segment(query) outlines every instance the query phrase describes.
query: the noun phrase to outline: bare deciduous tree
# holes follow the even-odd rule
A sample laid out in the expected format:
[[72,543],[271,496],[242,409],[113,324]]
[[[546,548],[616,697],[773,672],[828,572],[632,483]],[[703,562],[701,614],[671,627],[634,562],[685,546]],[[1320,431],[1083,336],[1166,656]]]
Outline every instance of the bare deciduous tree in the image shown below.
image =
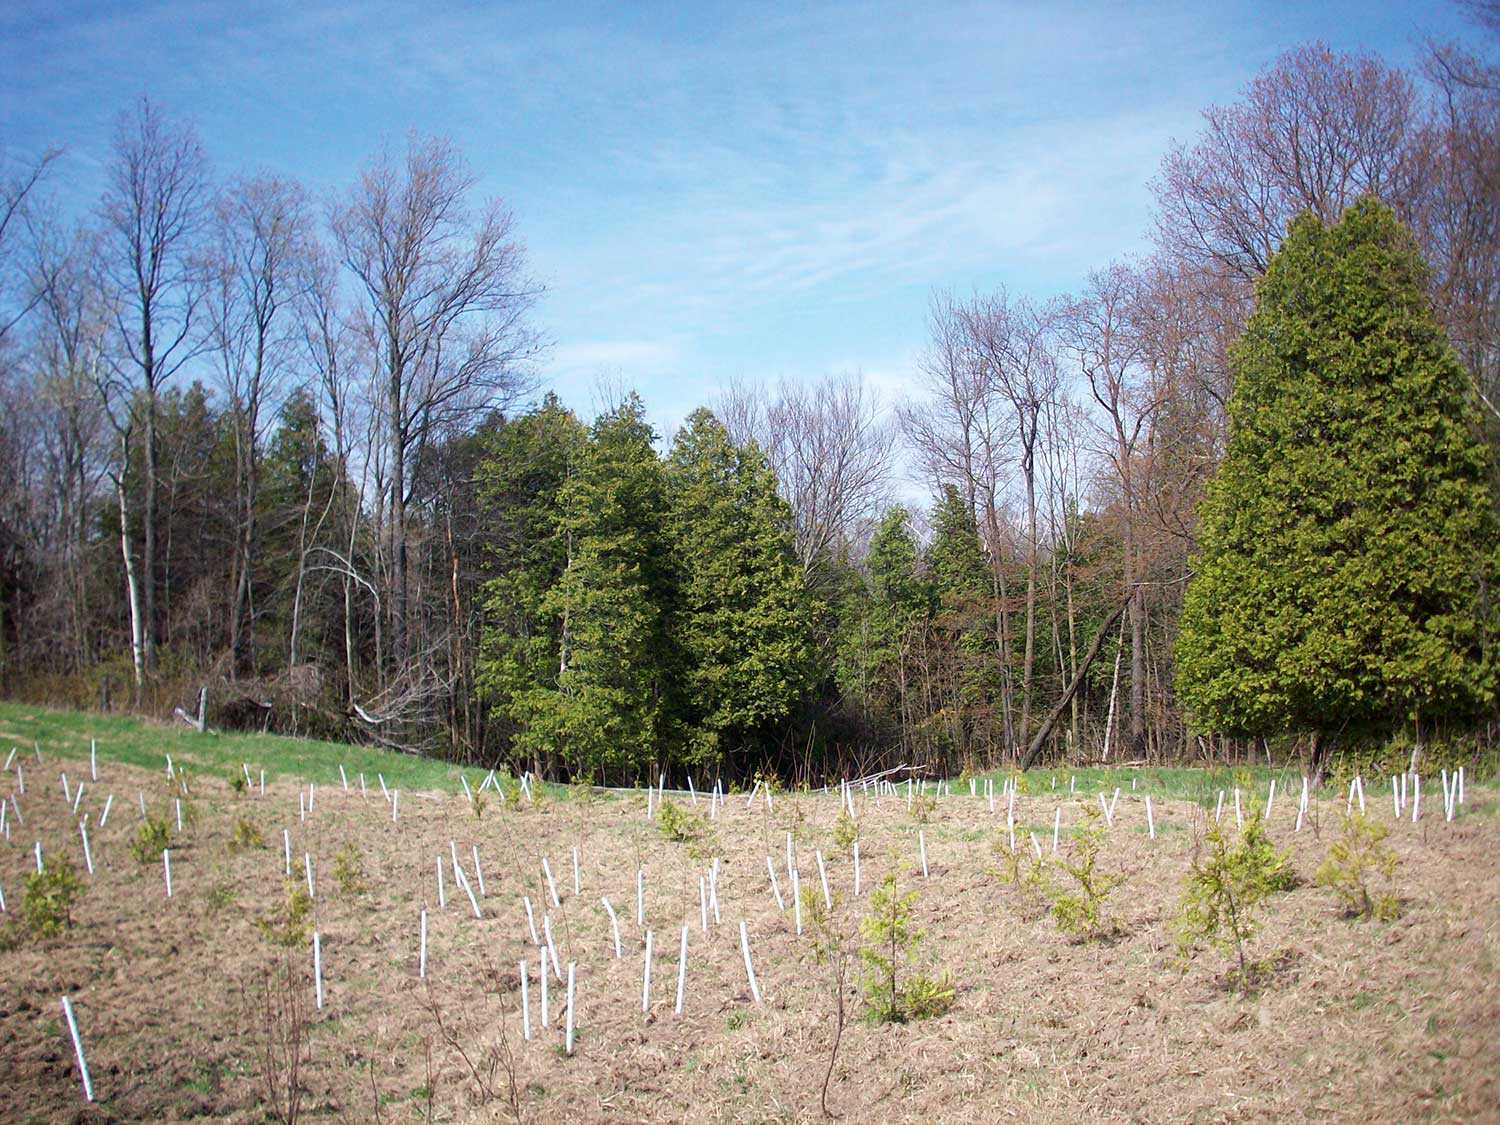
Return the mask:
[[473,214],[466,202],[477,181],[449,140],[411,135],[401,159],[384,154],[371,163],[330,218],[342,259],[357,281],[364,304],[364,330],[381,374],[390,557],[388,612],[393,666],[403,672],[411,655],[407,513],[412,465],[427,442],[464,414],[506,406],[525,386],[525,368],[541,343],[525,319],[541,290],[525,273],[525,251],[515,235],[512,215],[495,199]]
[[133,108],[117,117],[106,191],[99,206],[102,225],[100,259],[114,313],[116,344],[107,388],[119,419],[135,410],[137,397],[143,418],[143,539],[140,573],[144,658],[148,671],[154,664],[157,638],[156,601],[158,470],[157,408],[160,391],[201,348],[201,312],[207,285],[201,250],[210,192],[205,158],[194,129],[168,120],[157,106],[142,97]]

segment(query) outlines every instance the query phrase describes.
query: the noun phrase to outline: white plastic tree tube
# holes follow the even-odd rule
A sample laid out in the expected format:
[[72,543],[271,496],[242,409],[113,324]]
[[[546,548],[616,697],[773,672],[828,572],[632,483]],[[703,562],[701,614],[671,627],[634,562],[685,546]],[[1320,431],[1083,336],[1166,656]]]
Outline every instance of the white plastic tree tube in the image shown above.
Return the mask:
[[766,863],[772,892],[779,910],[785,911],[785,903],[779,885],[771,856],[767,854]]
[[575,980],[576,962],[569,962],[567,973],[566,1007],[565,1018],[565,1053],[570,1056],[573,1052],[574,1040]]
[[526,961],[518,962],[518,972],[520,981],[523,1039],[527,1041],[531,1040],[531,1032],[529,986],[529,975]]
[[313,932],[313,944],[316,1009],[322,1010],[324,1003],[324,994],[322,970],[321,941],[319,930]]
[[646,936],[643,966],[642,987],[642,999],[641,1003],[643,1013],[649,1013],[651,973],[654,942],[654,932],[647,929]]
[[688,950],[688,935],[689,927],[684,925],[681,930],[676,996],[674,1012],[678,1015],[682,1014],[684,1005],[686,974]]
[[85,1100],[92,1103],[94,1099],[91,1077],[85,1057],[75,1016],[69,996],[64,995],[61,1002],[79,1068]]
[[740,932],[743,961],[752,995],[755,1004],[759,1006],[762,1002],[761,996],[753,968],[746,921],[742,919],[740,923]]
[[607,897],[603,897],[601,902],[610,920],[615,956],[617,960],[623,956],[618,921],[615,912]]

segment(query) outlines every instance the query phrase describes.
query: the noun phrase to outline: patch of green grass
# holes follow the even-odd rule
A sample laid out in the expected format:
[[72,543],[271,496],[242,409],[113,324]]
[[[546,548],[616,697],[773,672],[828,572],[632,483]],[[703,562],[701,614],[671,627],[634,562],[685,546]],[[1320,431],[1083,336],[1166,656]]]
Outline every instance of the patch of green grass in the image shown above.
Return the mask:
[[[367,787],[379,795],[378,775],[383,774],[388,788],[461,792],[460,771],[476,790],[488,771],[371,747],[252,733],[199,734],[185,727],[162,724],[133,716],[94,714],[0,701],[0,739],[24,745],[37,742],[48,757],[87,761],[91,739],[97,739],[100,767],[115,761],[153,770],[165,769],[165,756],[170,754],[175,765],[187,765],[200,775],[230,776],[247,763],[258,788],[260,770],[265,769],[267,784],[283,777],[341,787],[339,765],[344,765],[352,789],[358,785],[358,774],[364,772]],[[564,787],[549,787],[548,796],[561,796]]]

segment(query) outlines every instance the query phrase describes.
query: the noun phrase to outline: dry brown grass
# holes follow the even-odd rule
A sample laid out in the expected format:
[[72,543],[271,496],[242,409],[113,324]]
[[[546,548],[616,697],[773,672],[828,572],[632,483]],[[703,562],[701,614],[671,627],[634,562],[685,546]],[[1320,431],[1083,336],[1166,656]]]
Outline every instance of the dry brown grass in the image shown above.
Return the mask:
[[[218,779],[198,778],[199,825],[173,844],[174,899],[165,900],[160,869],[132,863],[127,844],[140,818],[134,794],[157,779],[129,766],[104,765],[83,803],[96,820],[106,792],[117,795],[107,828],[90,832],[98,867],[69,934],[0,954],[0,1116],[45,1121],[78,1117],[84,1109],[57,997],[72,994],[100,1102],[86,1118],[265,1120],[256,1011],[244,1002],[282,954],[259,936],[254,921],[284,900],[281,829],[292,828],[294,875],[310,850],[319,876],[315,915],[323,944],[326,1008],[309,1014],[303,1117],[393,1121],[438,1120],[803,1120],[816,1118],[833,1027],[827,980],[770,895],[764,857],[775,856],[784,891],[784,831],[797,824],[803,881],[817,884],[813,847],[823,848],[836,891],[849,899],[852,861],[832,855],[836,796],[778,797],[773,813],[731,797],[716,825],[722,924],[699,932],[698,879],[711,863],[665,841],[643,817],[644,799],[564,800],[520,810],[497,803],[477,822],[463,798],[403,793],[399,827],[382,798],[319,787],[315,811],[299,826],[295,787],[238,798]],[[917,910],[933,965],[951,970],[959,991],[951,1013],[907,1026],[848,1025],[829,1094],[830,1107],[847,1120],[1475,1120],[1500,1116],[1500,996],[1495,969],[1500,900],[1494,795],[1474,788],[1462,819],[1442,824],[1438,808],[1392,829],[1405,911],[1394,924],[1350,923],[1309,879],[1328,847],[1331,804],[1325,807],[1323,836],[1292,832],[1295,800],[1279,804],[1271,831],[1308,883],[1274,899],[1253,952],[1278,966],[1269,986],[1246,997],[1224,988],[1224,960],[1209,952],[1182,966],[1169,931],[1202,810],[1186,803],[1157,802],[1158,840],[1148,841],[1138,796],[1123,794],[1101,865],[1126,877],[1110,904],[1124,934],[1106,942],[1071,942],[992,871],[994,816],[981,798],[943,797],[925,827],[932,877],[920,879],[915,826],[897,797],[867,802],[860,815],[865,897],[892,864],[921,895]],[[520,895],[550,906],[539,860],[549,855],[564,904],[551,912],[562,963],[578,962],[578,1041],[573,1058],[562,1055],[562,984],[553,984],[554,1025],[522,1043],[515,966],[524,957],[537,972]],[[37,837],[50,854],[80,853],[52,762],[27,767],[26,820],[0,854],[0,878],[13,910]],[[488,891],[480,921],[450,881],[447,910],[437,910],[433,864],[453,838],[472,880],[471,843],[479,844]],[[641,933],[634,922],[636,865],[647,867],[647,923],[657,932],[652,1011],[640,1012]],[[333,857],[351,840],[365,855],[365,895],[336,894]],[[752,1006],[738,949],[738,921],[748,919],[765,1007]],[[1016,814],[1048,845],[1056,797],[1021,797]],[[678,932],[691,925],[687,1011],[673,1015]],[[429,908],[429,991],[417,978],[418,911]],[[619,915],[626,957],[615,961],[600,896],[608,894]],[[261,827],[265,849],[229,848],[239,816]],[[582,847],[582,895],[573,897],[570,849]],[[1062,800],[1065,824],[1076,822],[1082,797]],[[225,882],[238,890],[231,905],[209,891]]]

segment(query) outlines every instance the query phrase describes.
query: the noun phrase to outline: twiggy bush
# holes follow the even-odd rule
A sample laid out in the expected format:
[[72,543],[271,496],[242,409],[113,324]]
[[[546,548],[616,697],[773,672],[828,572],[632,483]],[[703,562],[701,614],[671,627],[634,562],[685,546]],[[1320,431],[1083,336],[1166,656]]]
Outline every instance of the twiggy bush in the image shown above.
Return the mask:
[[[1345,814],[1343,818],[1341,834],[1330,846],[1329,853],[1315,875],[1318,884],[1333,891],[1349,917],[1392,921],[1399,913],[1399,900],[1393,888],[1397,854],[1384,842],[1389,832],[1386,824],[1364,816]],[[1377,880],[1385,884],[1386,890],[1373,887]]]
[[835,823],[832,836],[833,850],[838,854],[850,854],[853,845],[859,838],[858,826],[853,817],[849,815],[847,808],[842,808]]
[[1063,887],[1046,884],[1046,892],[1051,900],[1054,922],[1063,932],[1085,940],[1103,936],[1114,929],[1104,921],[1104,905],[1109,896],[1123,881],[1123,876],[1102,874],[1097,867],[1106,831],[1099,811],[1094,805],[1084,805],[1084,821],[1073,833],[1072,858],[1062,858],[1057,866],[1073,881]]
[[1231,980],[1240,988],[1249,984],[1254,967],[1247,958],[1246,948],[1260,928],[1259,909],[1271,895],[1292,885],[1289,853],[1277,850],[1270,842],[1258,813],[1251,815],[1237,843],[1231,844],[1227,824],[1211,824],[1206,835],[1206,850],[1193,858],[1176,927],[1177,946],[1186,957],[1198,942],[1205,940],[1223,953],[1236,955],[1238,967]]
[[924,933],[915,923],[912,915],[918,892],[898,892],[895,874],[888,874],[872,895],[870,910],[861,920],[860,927],[864,942],[858,953],[863,967],[859,981],[868,1018],[876,1022],[906,1022],[940,1015],[951,1007],[955,991],[947,972],[935,977],[916,969]]

